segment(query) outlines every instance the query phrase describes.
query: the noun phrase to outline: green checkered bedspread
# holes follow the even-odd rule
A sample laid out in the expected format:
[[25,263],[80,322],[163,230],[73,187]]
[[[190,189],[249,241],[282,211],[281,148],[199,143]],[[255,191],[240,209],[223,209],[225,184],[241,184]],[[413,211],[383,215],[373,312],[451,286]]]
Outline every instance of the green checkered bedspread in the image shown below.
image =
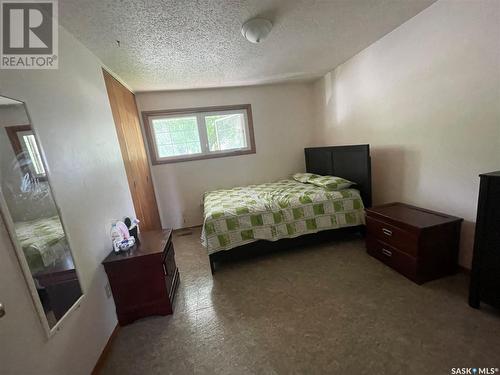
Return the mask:
[[210,254],[223,250],[228,250],[261,239],[273,241],[283,238],[291,238],[310,233],[337,228],[364,224],[364,207],[359,192],[354,189],[347,189],[339,191],[328,191],[321,187],[292,180],[283,180],[278,182],[206,192],[204,198],[204,223],[201,237],[202,243]]
[[59,216],[56,216],[29,221],[17,222],[14,224],[17,237],[26,256],[31,272],[41,271],[44,267],[48,267],[58,260],[66,258],[66,251],[68,247],[65,234]]

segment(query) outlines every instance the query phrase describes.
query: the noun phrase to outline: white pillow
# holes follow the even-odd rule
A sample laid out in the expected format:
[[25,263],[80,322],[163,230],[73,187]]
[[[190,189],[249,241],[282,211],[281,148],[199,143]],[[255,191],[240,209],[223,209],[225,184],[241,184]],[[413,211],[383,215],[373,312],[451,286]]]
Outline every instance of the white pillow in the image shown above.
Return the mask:
[[299,182],[306,183],[312,178],[320,177],[322,176],[318,175],[310,173],[295,173],[292,178]]

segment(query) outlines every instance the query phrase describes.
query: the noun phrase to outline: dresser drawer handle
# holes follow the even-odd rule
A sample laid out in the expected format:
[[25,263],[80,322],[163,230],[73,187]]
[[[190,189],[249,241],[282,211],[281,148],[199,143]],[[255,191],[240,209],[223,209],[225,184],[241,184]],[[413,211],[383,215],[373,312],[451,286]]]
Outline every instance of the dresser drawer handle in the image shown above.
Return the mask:
[[392,256],[392,252],[389,250],[382,248],[382,253],[387,256],[390,257]]
[[392,236],[392,231],[388,229],[384,228],[382,228],[382,232],[386,235],[388,236]]
[[167,269],[166,265],[164,264],[166,263],[162,263],[162,266],[164,271],[164,275],[167,276],[169,275]]

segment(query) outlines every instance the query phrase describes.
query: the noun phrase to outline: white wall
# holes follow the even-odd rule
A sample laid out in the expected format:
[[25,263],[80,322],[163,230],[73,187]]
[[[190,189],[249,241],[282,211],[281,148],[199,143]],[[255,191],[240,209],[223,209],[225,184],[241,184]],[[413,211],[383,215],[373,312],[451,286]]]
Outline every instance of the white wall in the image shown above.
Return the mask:
[[500,169],[500,3],[496,0],[459,1],[455,0],[440,0],[327,75],[315,85],[318,122],[315,138],[317,144],[371,143],[372,150],[374,204],[392,201],[403,201],[465,218],[462,233],[460,264],[470,266],[479,181],[478,174]]
[[0,373],[8,374],[89,374],[116,324],[113,300],[106,298],[104,289],[107,279],[100,263],[110,250],[109,227],[111,220],[126,215],[133,215],[134,211],[99,61],[75,38],[60,28],[59,69],[52,71],[22,71],[0,70],[0,94],[25,101],[35,130],[47,159],[53,192],[61,211],[86,297],[81,306],[64,323],[60,332],[50,339],[46,339],[3,224],[0,223],[0,300],[5,306],[8,314],[0,320]]
[[251,103],[257,154],[158,165],[151,167],[163,226],[178,228],[202,224],[202,201],[203,193],[214,189],[268,182],[288,177],[295,172],[305,170],[304,148],[311,145],[311,126],[313,122],[313,87],[311,83],[288,84],[200,90],[136,93],[136,99],[139,111],[227,105]]
[[21,104],[11,104],[7,105],[0,105],[0,115],[1,117],[0,126],[5,127],[7,126],[26,125],[30,123],[23,105]]

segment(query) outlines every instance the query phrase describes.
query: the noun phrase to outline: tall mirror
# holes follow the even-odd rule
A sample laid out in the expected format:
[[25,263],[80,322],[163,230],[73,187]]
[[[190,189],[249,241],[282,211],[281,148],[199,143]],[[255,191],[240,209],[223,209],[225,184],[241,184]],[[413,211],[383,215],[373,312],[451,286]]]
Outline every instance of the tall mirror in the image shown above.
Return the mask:
[[43,324],[48,334],[52,333],[58,323],[75,305],[82,295],[82,291],[65,231],[52,193],[47,174],[47,169],[40,146],[34,133],[24,103],[8,98],[0,96],[0,205],[2,214],[18,256]]

